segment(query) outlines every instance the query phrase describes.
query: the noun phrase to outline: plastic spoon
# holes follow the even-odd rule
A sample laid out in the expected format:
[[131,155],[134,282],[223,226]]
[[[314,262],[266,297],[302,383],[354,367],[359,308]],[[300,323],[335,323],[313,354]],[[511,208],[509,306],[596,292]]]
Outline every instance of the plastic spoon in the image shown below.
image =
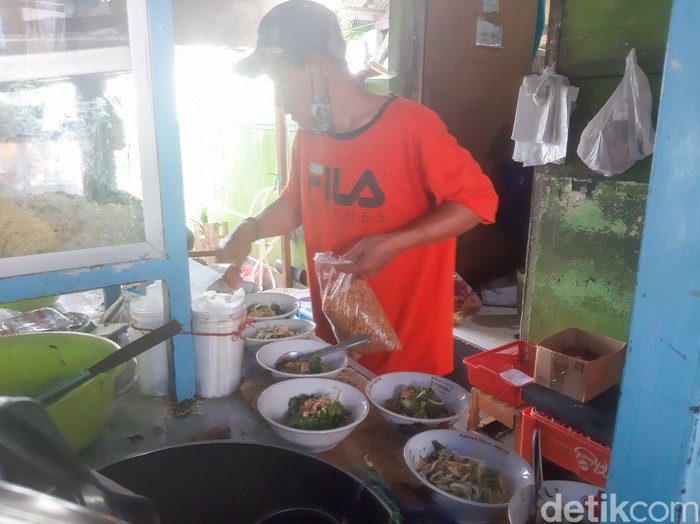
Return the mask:
[[346,350],[360,346],[367,343],[371,340],[368,335],[357,335],[340,342],[340,343],[312,352],[304,353],[297,351],[291,351],[281,356],[275,361],[274,366],[275,370],[280,370],[289,363],[302,358],[308,359],[314,357],[322,357],[337,352]]

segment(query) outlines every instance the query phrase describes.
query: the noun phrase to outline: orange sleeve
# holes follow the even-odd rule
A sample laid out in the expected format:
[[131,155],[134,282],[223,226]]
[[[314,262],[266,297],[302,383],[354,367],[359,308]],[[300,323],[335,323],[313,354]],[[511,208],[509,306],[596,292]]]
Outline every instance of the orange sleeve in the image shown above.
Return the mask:
[[419,150],[426,189],[433,197],[436,205],[446,201],[459,202],[477,214],[486,225],[494,222],[498,205],[498,197],[491,181],[483,172],[481,168],[468,151],[459,145],[457,141],[448,131],[446,126],[437,114],[426,108],[420,117],[425,121],[414,127],[417,131],[415,146]]

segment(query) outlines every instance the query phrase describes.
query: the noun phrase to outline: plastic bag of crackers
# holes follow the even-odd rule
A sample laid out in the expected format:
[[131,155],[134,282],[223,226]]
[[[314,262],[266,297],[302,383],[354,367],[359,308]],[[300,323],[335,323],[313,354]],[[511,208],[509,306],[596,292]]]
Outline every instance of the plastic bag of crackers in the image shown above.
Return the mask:
[[331,252],[315,253],[314,259],[316,272],[319,282],[322,301],[322,310],[328,319],[337,340],[342,341],[354,335],[366,334],[371,339],[369,343],[348,352],[351,358],[358,359],[364,355],[381,351],[401,350],[401,343],[376,296],[366,279],[359,275],[344,273],[336,268],[340,265],[349,262],[342,257],[335,255]]
[[454,273],[454,303],[453,322],[455,327],[461,325],[466,317],[476,314],[480,311],[482,304],[481,300],[477,293],[471,287],[458,273]]

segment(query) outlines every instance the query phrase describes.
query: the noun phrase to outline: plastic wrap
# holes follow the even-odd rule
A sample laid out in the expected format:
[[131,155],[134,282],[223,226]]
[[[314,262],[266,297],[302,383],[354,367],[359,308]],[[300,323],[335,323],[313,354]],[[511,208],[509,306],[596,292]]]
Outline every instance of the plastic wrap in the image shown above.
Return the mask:
[[543,165],[548,163],[561,164],[566,160],[570,116],[580,88],[570,85],[567,77],[557,74],[551,68],[547,68],[542,74],[525,76],[519,91],[514,124],[511,139],[515,141],[513,159],[520,162],[525,166]]
[[72,330],[80,325],[79,321],[74,318],[70,318],[55,309],[48,307],[41,308],[23,313],[16,316],[0,321],[0,335],[4,335],[39,332]]
[[384,351],[400,350],[402,346],[381,305],[366,279],[359,275],[344,273],[338,269],[339,265],[349,263],[345,259],[330,252],[316,253],[314,258],[316,271],[320,286],[322,301],[322,310],[328,319],[338,341],[342,341],[353,335],[367,334],[370,338],[370,343],[349,352],[350,356],[356,359],[366,354]]
[[637,64],[636,50],[632,49],[626,59],[626,67],[622,81],[610,98],[583,131],[577,150],[578,155],[590,169],[606,176],[618,175],[630,168],[633,164],[649,155],[653,152],[655,133],[651,120],[652,100],[648,78]]

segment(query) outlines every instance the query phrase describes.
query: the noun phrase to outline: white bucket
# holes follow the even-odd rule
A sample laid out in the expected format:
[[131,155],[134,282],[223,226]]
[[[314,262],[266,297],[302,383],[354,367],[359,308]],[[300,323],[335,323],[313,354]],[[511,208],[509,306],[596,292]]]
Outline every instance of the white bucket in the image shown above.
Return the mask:
[[[169,394],[169,377],[167,347],[167,342],[162,342],[146,351],[137,357],[137,378],[140,391],[145,394],[155,396],[161,396]],[[165,321],[163,308],[145,298],[133,302],[130,309],[132,325],[130,329],[131,340],[136,340],[150,331],[163,325]]]
[[193,311],[193,323],[195,355],[196,362],[197,392],[198,396],[206,398],[213,398],[231,395],[237,391],[241,382],[244,351],[244,344],[243,339],[235,334],[246,317],[244,307],[229,315],[218,315],[209,313]]

